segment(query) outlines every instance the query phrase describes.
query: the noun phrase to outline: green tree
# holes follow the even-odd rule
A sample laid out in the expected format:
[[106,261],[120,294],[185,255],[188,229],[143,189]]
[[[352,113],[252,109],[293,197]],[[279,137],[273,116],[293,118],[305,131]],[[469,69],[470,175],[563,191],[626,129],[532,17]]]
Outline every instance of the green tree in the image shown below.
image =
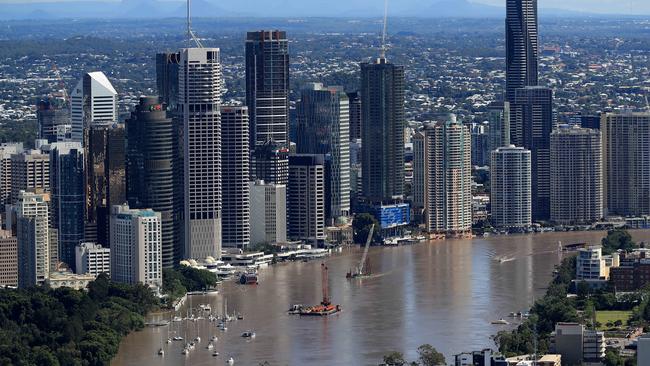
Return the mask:
[[434,347],[428,344],[422,344],[418,349],[419,361],[422,366],[434,366],[445,365],[446,361],[444,355],[436,350]]
[[614,229],[609,231],[606,237],[602,239],[603,254],[610,254],[618,250],[631,251],[639,246],[633,241],[631,236],[626,230],[622,229]]
[[383,360],[384,363],[389,366],[401,366],[406,365],[407,362],[404,358],[403,354],[400,352],[394,351],[384,355]]
[[354,242],[360,244],[365,244],[371,227],[374,223],[375,226],[373,236],[373,241],[378,241],[380,237],[379,230],[380,232],[380,227],[379,223],[374,216],[368,213],[363,213],[358,215],[354,218],[352,226],[354,231]]

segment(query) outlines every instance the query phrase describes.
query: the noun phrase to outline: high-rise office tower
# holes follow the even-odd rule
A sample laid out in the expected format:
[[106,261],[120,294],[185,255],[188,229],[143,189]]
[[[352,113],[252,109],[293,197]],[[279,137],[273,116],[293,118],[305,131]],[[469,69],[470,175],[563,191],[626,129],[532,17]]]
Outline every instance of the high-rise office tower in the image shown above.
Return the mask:
[[386,202],[403,198],[404,190],[404,139],[405,117],[404,105],[405,99],[404,68],[390,63],[384,58],[380,58],[373,62],[361,64],[362,137],[362,169],[363,191],[365,199],[371,202]]
[[110,237],[111,243],[110,253],[111,257],[111,279],[116,282],[129,284],[142,283],[159,290],[162,286],[162,251],[160,214],[150,209],[130,209],[128,205],[118,205],[111,208]]
[[84,153],[85,158],[86,186],[85,240],[98,243],[106,247],[110,246],[109,232],[110,206],[126,203],[125,129],[123,124],[104,125],[100,124],[93,124],[84,131],[85,138]]
[[551,89],[543,87],[525,87],[527,88],[516,89],[515,98],[511,105],[511,143],[531,151],[532,165],[532,212],[534,221],[543,220],[548,220],[550,216],[550,136],[553,126],[553,93]]
[[424,131],[424,194],[425,222],[427,230],[432,233],[442,233],[452,236],[462,236],[471,233],[472,222],[471,167],[471,138],[469,128],[456,121],[456,117],[452,115],[449,121],[437,123],[426,127]]
[[361,131],[361,98],[359,92],[351,92],[347,94],[349,102],[349,113],[350,135],[350,141],[355,141],[362,138]]
[[250,182],[251,209],[250,220],[255,225],[251,225],[251,231],[250,235],[251,245],[257,245],[273,243],[283,243],[287,241],[287,199],[286,185],[269,183],[259,180],[254,182]]
[[46,191],[50,189],[50,162],[49,155],[43,153],[39,150],[30,150],[23,153],[15,154],[11,156],[11,204],[17,201],[21,191],[28,191],[36,189],[42,189]]
[[515,98],[515,90],[529,86],[536,86],[538,82],[538,30],[537,7],[537,0],[507,0],[506,3],[506,79],[506,101],[512,102]]
[[287,185],[288,181],[288,164],[289,148],[278,144],[272,141],[270,141],[262,145],[258,145],[252,153],[251,169],[252,171],[251,178],[255,180],[262,180],[268,183]]
[[70,125],[70,112],[67,106],[63,100],[51,98],[39,101],[37,105],[38,137],[46,140],[50,143],[60,141],[60,137],[58,131],[60,126],[66,127],[66,126]]
[[76,274],[91,274],[95,276],[104,273],[110,276],[110,249],[102,247],[100,244],[85,242],[86,243],[81,243],[75,247]]
[[84,131],[91,125],[96,123],[103,124],[109,124],[118,122],[117,93],[103,72],[90,72],[83,75],[76,87],[72,90],[71,97],[72,140],[84,143]]
[[156,53],[156,83],[161,102],[167,106],[167,108],[174,110],[176,107],[178,102],[179,82],[179,71],[180,53],[175,52]]
[[16,236],[13,236],[11,231],[7,230],[0,230],[0,287],[9,286],[18,286],[18,253],[17,240]]
[[17,224],[18,259],[18,283],[20,288],[30,287],[44,282],[50,271],[50,258],[49,209],[49,194],[45,193],[43,194],[20,191],[15,207],[16,212]]
[[491,182],[490,202],[491,206],[491,222],[493,226],[502,229],[522,229],[530,226],[532,222],[531,201],[532,197],[531,188],[531,151],[511,145],[498,148],[491,152],[490,178]]
[[301,92],[301,99],[297,105],[298,132],[297,153],[302,154],[321,154],[325,155],[327,167],[326,172],[326,218],[330,223],[340,217],[346,217],[350,215],[350,152],[349,129],[349,104],[347,96],[340,87],[325,87],[319,83],[311,83]]
[[488,108],[489,142],[489,150],[493,151],[500,147],[510,145],[510,102],[495,102],[490,104]]
[[272,31],[262,31],[248,32],[246,40],[246,103],[249,109],[250,121],[250,141],[251,149],[271,141],[286,147],[288,143],[289,115],[289,60],[288,43],[286,32],[276,30]]
[[602,161],[604,174],[603,189],[605,196],[605,215],[637,216],[650,214],[650,171],[645,162],[650,156],[650,113],[606,113],[601,116],[601,127],[603,151]]
[[603,217],[602,192],[602,163],[601,136],[599,131],[575,126],[562,126],[551,133],[550,142],[551,222],[572,225],[593,223]]
[[221,139],[221,125],[220,110],[222,87],[222,71],[220,61],[220,52],[218,48],[188,48],[182,50],[180,55],[179,98],[179,108],[178,113],[183,122],[184,184],[185,258],[203,259],[209,256],[219,259],[221,254],[222,234]]
[[22,143],[4,143],[0,145],[0,205],[11,204],[12,186],[12,169],[11,171],[12,163],[12,155],[19,154],[24,151]]
[[484,123],[482,124],[475,124],[472,126],[471,133],[472,143],[471,147],[472,159],[472,165],[477,166],[484,166],[489,165],[490,161],[490,155],[489,126]]
[[140,97],[140,101],[125,124],[127,139],[126,164],[127,198],[130,208],[149,208],[161,214],[162,242],[162,258],[163,266],[167,268],[172,267],[182,259],[181,255],[183,248],[177,245],[178,241],[174,219],[174,171],[173,122],[166,109],[166,105],[160,102],[159,98],[154,96]]
[[221,112],[222,158],[222,181],[223,199],[222,238],[223,246],[245,249],[249,248],[251,237],[251,232],[250,213],[251,215],[249,176],[250,175],[249,160],[250,156],[248,135],[249,131],[249,116],[247,107],[222,106]]
[[304,240],[315,243],[325,238],[325,161],[323,155],[290,155],[289,160],[289,183],[287,189],[287,232],[289,239],[296,240]]
[[52,226],[57,229],[58,237],[59,256],[60,260],[68,265],[72,270],[76,272],[75,248],[84,238],[85,187],[84,180],[84,158],[82,145],[78,142],[56,142],[47,146],[50,156],[51,215]]

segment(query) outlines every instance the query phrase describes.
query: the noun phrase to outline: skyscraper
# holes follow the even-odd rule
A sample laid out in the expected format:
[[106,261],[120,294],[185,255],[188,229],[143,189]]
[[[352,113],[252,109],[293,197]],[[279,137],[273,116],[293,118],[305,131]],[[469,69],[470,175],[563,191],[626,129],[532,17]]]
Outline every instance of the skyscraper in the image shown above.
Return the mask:
[[491,195],[490,199],[491,207],[491,222],[493,226],[502,229],[522,229],[530,226],[532,222],[531,203],[531,151],[511,145],[498,148],[491,152],[491,163],[490,167],[491,177]]
[[301,100],[297,103],[298,130],[297,153],[302,154],[322,154],[326,156],[326,218],[331,222],[340,217],[346,217],[350,215],[350,156],[349,125],[349,102],[347,96],[340,87],[325,87],[319,83],[311,83],[301,92]]
[[349,101],[349,113],[350,135],[350,141],[355,141],[362,138],[361,131],[361,98],[358,92],[352,92],[347,94]]
[[515,98],[511,105],[511,143],[531,151],[532,165],[531,177],[532,181],[532,212],[534,221],[543,220],[548,220],[550,216],[550,136],[553,126],[553,93],[551,89],[543,87],[526,87],[524,88],[516,89]]
[[602,163],[601,136],[599,131],[575,126],[563,126],[553,131],[550,138],[551,221],[561,224],[591,224],[603,217],[602,193]]
[[405,119],[404,104],[405,100],[404,81],[404,68],[388,62],[382,57],[373,62],[361,64],[361,69],[362,133],[362,171],[363,193],[366,200],[372,202],[390,201],[403,198],[404,190],[404,135]]
[[271,141],[284,146],[288,145],[289,115],[289,57],[287,36],[285,31],[273,30],[275,31],[264,31],[248,32],[246,40],[246,104],[249,108],[250,122],[250,141],[251,149]]
[[515,89],[538,85],[538,30],[537,7],[537,0],[506,0],[506,20],[505,24],[506,32],[506,91],[505,100],[510,102],[515,99]]
[[4,143],[0,145],[0,205],[11,204],[12,186],[12,155],[23,153],[23,147],[22,143]]
[[251,226],[251,245],[256,245],[274,243],[283,243],[287,241],[287,199],[286,185],[278,184],[266,183],[262,181],[250,182],[251,208],[250,221],[255,224]]
[[94,123],[105,124],[118,122],[117,93],[108,79],[102,72],[91,72],[84,74],[71,94],[72,140],[84,143],[84,130]]
[[604,174],[603,187],[605,194],[605,214],[610,215],[637,216],[650,214],[650,173],[647,160],[650,156],[650,113],[606,113],[601,116],[601,127],[603,150],[603,170]]
[[256,146],[252,154],[251,168],[252,172],[251,177],[254,180],[262,180],[267,183],[278,184],[282,184],[286,185],[288,182],[288,164],[289,148],[278,144],[272,141],[270,141],[264,144]]
[[289,160],[289,182],[287,190],[287,223],[288,237],[293,240],[303,240],[315,243],[325,238],[325,196],[325,163],[323,155],[290,155]]
[[471,167],[471,138],[469,128],[456,121],[456,116],[452,115],[449,121],[436,123],[427,127],[424,132],[425,136],[424,146],[425,154],[424,194],[425,222],[427,230],[432,233],[443,233],[450,236],[463,236],[471,233],[472,221],[472,203],[471,184],[472,180]]
[[223,235],[223,246],[245,249],[249,248],[251,237],[251,225],[250,220],[251,208],[250,204],[249,167],[249,142],[248,138],[249,130],[249,116],[247,107],[222,106],[221,111],[222,159],[223,216],[222,221]]
[[59,99],[50,98],[40,101],[37,105],[38,135],[39,139],[44,139],[51,143],[59,140],[58,131],[59,126],[65,126],[70,125],[70,112],[65,102]]
[[493,151],[500,147],[510,145],[510,102],[494,102],[488,107],[489,143],[489,150]]
[[178,85],[179,75],[179,71],[180,53],[175,52],[156,53],[156,86],[162,103],[172,110],[176,108],[178,101],[179,83]]
[[126,161],[127,198],[130,208],[149,208],[161,214],[162,246],[162,265],[167,268],[172,267],[182,259],[181,255],[183,248],[179,247],[174,218],[174,170],[173,123],[166,109],[166,105],[160,102],[158,97],[140,97],[139,104],[126,121],[127,146]]
[[472,146],[471,144],[472,160],[472,165],[477,166],[485,166],[490,164],[490,144],[489,125],[485,123],[480,124],[474,124],[471,130]]
[[128,205],[118,205],[111,208],[110,232],[111,247],[110,251],[111,259],[111,279],[116,282],[129,284],[142,283],[159,290],[162,286],[162,252],[160,214],[150,209],[139,210],[135,209],[130,209]]
[[16,236],[12,236],[12,232],[9,230],[0,230],[0,286],[18,286],[18,253],[17,240]]
[[411,205],[416,217],[416,221],[421,222],[421,216],[424,209],[425,171],[425,135],[424,131],[416,131],[412,138],[413,146],[413,178],[411,186],[412,197],[411,200]]
[[52,226],[57,229],[58,236],[59,256],[60,260],[67,264],[76,273],[75,248],[84,238],[84,212],[85,207],[84,162],[83,148],[80,142],[57,142],[49,145],[50,157],[51,212]]
[[179,116],[183,121],[184,186],[185,258],[203,259],[209,256],[220,259],[222,236],[221,140],[221,125],[220,110],[222,87],[222,71],[220,61],[220,50],[216,48],[189,48],[181,50],[179,78]]
[[98,243],[106,247],[110,245],[109,231],[110,211],[111,206],[126,203],[125,129],[123,124],[93,124],[84,130],[84,144],[85,168],[86,209],[85,218],[85,240]]
[[48,276],[50,271],[50,258],[49,209],[49,194],[45,193],[33,193],[21,191],[17,198],[16,207],[18,252],[18,285],[22,288],[34,286],[43,283]]
[[31,191],[35,189],[41,189],[46,191],[50,189],[50,162],[49,155],[43,153],[39,150],[30,150],[22,153],[12,155],[11,160],[11,197],[10,202],[13,203],[17,201],[21,191]]

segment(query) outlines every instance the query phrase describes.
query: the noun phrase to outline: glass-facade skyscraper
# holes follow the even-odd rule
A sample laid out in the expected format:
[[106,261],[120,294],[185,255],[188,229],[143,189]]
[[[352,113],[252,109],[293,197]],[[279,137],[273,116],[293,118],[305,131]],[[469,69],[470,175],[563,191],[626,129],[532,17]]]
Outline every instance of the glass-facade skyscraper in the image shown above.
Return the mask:
[[510,102],[514,101],[516,89],[525,87],[538,85],[538,30],[537,7],[537,0],[507,0],[506,5],[506,22],[505,26],[506,30],[506,91],[505,100]]

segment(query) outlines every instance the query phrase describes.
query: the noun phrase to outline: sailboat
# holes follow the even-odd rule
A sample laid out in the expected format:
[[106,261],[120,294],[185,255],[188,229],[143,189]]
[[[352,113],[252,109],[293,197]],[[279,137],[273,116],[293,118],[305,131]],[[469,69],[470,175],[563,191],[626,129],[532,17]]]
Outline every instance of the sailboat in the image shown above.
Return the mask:
[[367,256],[370,244],[372,240],[375,225],[373,224],[369,230],[367,239],[363,254],[359,264],[355,269],[347,273],[346,278],[353,278],[366,277],[371,274],[371,270],[368,256]]

